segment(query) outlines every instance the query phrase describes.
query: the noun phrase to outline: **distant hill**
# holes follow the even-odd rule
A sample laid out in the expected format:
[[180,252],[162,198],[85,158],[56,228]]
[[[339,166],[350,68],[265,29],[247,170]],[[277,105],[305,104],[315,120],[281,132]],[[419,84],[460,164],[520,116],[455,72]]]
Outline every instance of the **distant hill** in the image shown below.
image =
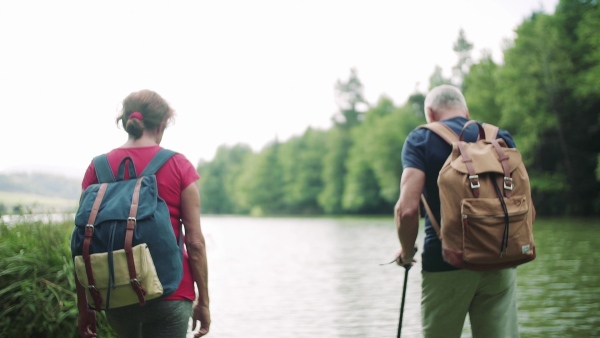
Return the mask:
[[8,174],[0,174],[0,191],[36,194],[49,197],[60,197],[68,199],[78,199],[81,192],[81,181],[77,179],[67,177],[53,174],[41,173],[12,173]]
[[79,179],[72,178],[54,174],[31,172],[33,173],[16,173],[0,174],[0,214],[15,212],[38,211],[72,211],[76,208],[81,191],[81,183]]

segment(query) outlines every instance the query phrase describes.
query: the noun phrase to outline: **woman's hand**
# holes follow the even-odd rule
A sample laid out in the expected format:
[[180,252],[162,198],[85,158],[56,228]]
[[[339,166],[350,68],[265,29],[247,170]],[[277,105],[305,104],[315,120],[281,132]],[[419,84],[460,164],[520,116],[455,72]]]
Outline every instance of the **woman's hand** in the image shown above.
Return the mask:
[[211,321],[210,316],[210,311],[208,307],[200,305],[200,303],[195,303],[193,308],[192,319],[192,330],[193,332],[196,328],[198,320],[200,323],[200,327],[197,333],[193,333],[195,338],[205,336],[209,331]]

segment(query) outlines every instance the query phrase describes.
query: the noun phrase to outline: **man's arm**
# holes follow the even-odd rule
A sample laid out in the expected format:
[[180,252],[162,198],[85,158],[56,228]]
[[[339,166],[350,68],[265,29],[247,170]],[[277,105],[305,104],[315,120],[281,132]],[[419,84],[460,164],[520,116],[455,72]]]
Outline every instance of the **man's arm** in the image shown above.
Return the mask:
[[415,251],[415,244],[418,233],[419,223],[419,204],[420,198],[425,182],[425,173],[419,169],[411,168],[405,168],[402,174],[400,186],[400,196],[398,202],[396,203],[394,216],[398,235],[401,246],[397,261],[398,265],[406,265],[412,262]]

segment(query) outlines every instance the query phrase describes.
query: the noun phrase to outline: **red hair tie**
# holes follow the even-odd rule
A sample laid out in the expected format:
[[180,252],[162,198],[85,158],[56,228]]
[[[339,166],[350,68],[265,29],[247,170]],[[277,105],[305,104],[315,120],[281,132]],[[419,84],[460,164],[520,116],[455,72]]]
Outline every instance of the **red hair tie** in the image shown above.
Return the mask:
[[143,117],[141,113],[137,111],[136,111],[132,113],[131,113],[129,117],[129,119],[133,119],[133,118],[141,120],[143,120]]

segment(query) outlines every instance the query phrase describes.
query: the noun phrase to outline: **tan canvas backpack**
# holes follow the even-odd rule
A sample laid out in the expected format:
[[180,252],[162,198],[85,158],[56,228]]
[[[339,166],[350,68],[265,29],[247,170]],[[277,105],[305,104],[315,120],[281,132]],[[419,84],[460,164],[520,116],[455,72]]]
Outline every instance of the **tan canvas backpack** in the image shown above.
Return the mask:
[[[421,126],[433,131],[452,145],[452,151],[439,173],[438,179],[441,207],[441,227],[437,222],[424,195],[421,198],[431,221],[442,243],[442,253],[445,261],[456,267],[474,270],[490,270],[515,266],[531,261],[536,257],[533,232],[534,209],[531,198],[529,178],[518,149],[508,147],[502,138],[497,138],[498,127],[488,124],[481,124],[472,120],[466,123],[460,135],[456,135],[449,127],[438,121]],[[475,142],[464,142],[463,137],[466,128],[472,124],[476,124],[479,130],[479,139]]]

